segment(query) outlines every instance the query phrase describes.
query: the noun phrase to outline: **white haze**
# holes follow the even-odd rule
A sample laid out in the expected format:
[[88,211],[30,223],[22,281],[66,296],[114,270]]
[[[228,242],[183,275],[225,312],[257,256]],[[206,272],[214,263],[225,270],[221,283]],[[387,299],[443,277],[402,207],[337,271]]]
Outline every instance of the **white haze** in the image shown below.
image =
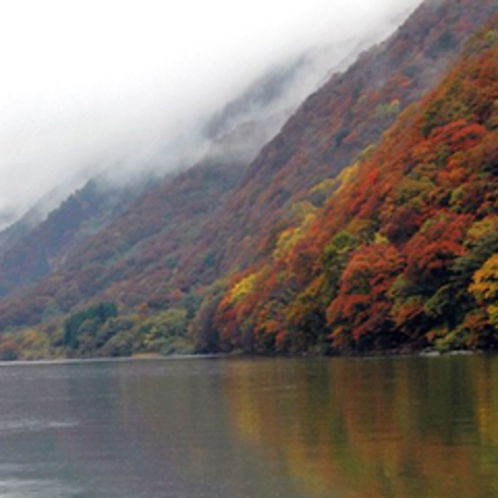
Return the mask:
[[274,65],[291,60],[306,51],[323,45],[334,46],[337,60],[330,61],[331,68],[339,62],[342,48],[345,53],[362,40],[386,37],[422,0],[254,0],[250,2],[186,0],[180,2],[144,0],[0,0],[0,212],[0,226],[29,208],[36,200],[59,184],[70,181],[73,186],[105,168],[116,173],[149,168],[169,169],[190,164],[210,146],[200,138],[201,126],[210,115],[241,93],[250,83]]

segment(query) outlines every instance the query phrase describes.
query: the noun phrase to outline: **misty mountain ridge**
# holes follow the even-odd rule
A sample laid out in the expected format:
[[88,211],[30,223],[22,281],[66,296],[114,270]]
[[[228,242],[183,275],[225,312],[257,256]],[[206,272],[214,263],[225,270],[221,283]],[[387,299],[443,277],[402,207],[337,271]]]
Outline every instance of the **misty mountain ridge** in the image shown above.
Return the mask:
[[10,248],[23,236],[43,222],[51,212],[58,208],[64,200],[77,191],[81,180],[75,180],[77,181],[60,184],[51,190],[34,204],[26,213],[19,218],[14,214],[6,221],[5,226],[0,232],[0,255],[4,254]]
[[334,44],[324,44],[311,49],[285,64],[271,68],[253,83],[235,100],[230,102],[207,121],[203,128],[203,133],[213,143],[206,155],[222,159],[234,160],[237,156],[250,162],[265,144],[273,138],[305,99],[334,75],[346,70],[362,52],[386,40],[386,34],[394,30],[407,16],[409,11],[394,16],[381,30],[374,30],[365,34],[363,39],[352,38],[343,41],[339,48]]
[[[365,33],[365,39],[359,41],[353,38],[345,41],[340,48],[327,44],[317,47],[277,67],[271,67],[268,72],[252,83],[242,95],[228,104],[204,124],[200,139],[187,136],[186,141],[189,157],[182,153],[183,144],[167,146],[147,165],[147,159],[123,161],[119,168],[112,164],[82,186],[71,192],[82,179],[78,177],[53,189],[33,206],[24,216],[0,233],[0,267],[7,265],[4,275],[7,280],[0,287],[1,294],[6,294],[20,286],[36,281],[60,266],[71,248],[104,228],[115,217],[124,212],[129,204],[144,191],[144,184],[149,188],[170,182],[173,176],[191,167],[195,156],[200,158],[194,164],[211,164],[215,162],[240,166],[249,164],[265,144],[274,137],[303,100],[323,82],[327,74],[337,73],[353,61],[364,48],[381,39],[382,32]],[[36,247],[37,257],[25,247]],[[92,209],[82,208],[90,198]],[[75,217],[74,226],[69,227],[70,216]],[[397,20],[393,19],[387,29],[392,29]],[[53,220],[61,220],[59,231]],[[75,212],[75,201],[80,207]],[[92,170],[102,169],[95,165]]]
[[[172,171],[189,167],[199,161],[212,146],[220,154],[218,141],[230,134],[239,126],[249,126],[250,123],[268,121],[268,129],[264,134],[260,131],[254,136],[261,137],[251,148],[253,156],[272,135],[276,134],[285,120],[305,97],[323,83],[328,72],[338,70],[342,59],[347,58],[350,63],[361,49],[382,39],[398,25],[400,16],[406,16],[408,12],[385,17],[381,29],[373,23],[359,35],[346,39],[333,33],[324,36],[322,41],[308,49],[292,52],[271,63],[251,76],[255,81],[247,85],[247,90],[230,104],[219,104],[221,110],[214,109],[216,116],[212,116],[213,109],[206,114],[199,113],[185,120],[180,119],[172,131],[155,116],[151,139],[143,143],[139,140],[131,151],[124,148],[120,151],[111,149],[99,159],[97,151],[90,157],[76,149],[75,157],[67,159],[61,176],[66,177],[69,170],[75,171],[63,182],[70,184],[73,191],[82,187],[87,180],[100,174],[107,172],[110,181],[118,184],[126,182],[128,177],[143,171],[159,176]],[[0,228],[6,228],[22,217],[23,213],[6,205],[5,211],[1,216],[4,221]],[[39,202],[34,199],[24,208],[26,212],[37,204],[39,213],[48,214],[49,210],[41,211]],[[50,155],[44,158],[48,170],[52,169]],[[221,127],[214,135],[212,124],[216,120]],[[236,148],[242,152],[249,147],[239,144]],[[60,185],[55,187],[48,185],[47,192],[52,188],[59,189]],[[131,137],[129,141],[131,147],[135,138]],[[265,128],[261,123],[260,130]],[[278,82],[279,78],[286,81]],[[270,88],[273,84],[273,94]],[[38,194],[41,199],[45,196]],[[43,185],[44,180],[38,183]]]

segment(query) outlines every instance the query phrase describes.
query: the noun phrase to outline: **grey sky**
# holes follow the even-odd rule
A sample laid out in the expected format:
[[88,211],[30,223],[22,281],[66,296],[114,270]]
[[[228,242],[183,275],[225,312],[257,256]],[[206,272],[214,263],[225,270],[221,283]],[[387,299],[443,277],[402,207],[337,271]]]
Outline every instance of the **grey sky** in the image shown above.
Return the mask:
[[392,19],[415,8],[422,0],[254,0],[247,2],[220,0],[185,0],[179,1],[129,0],[0,0],[0,197],[0,214],[7,212],[20,213],[56,184],[76,175],[84,178],[105,165],[124,168],[142,167],[155,159],[168,143],[181,143],[179,155],[194,153],[195,124],[234,97],[271,65],[324,42],[338,44],[386,28],[386,37],[392,29]]

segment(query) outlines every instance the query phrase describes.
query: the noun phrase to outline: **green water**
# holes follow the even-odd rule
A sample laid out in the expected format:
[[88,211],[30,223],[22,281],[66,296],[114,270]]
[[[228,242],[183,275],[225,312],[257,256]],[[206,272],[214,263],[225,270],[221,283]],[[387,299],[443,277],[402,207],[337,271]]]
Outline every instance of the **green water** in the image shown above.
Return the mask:
[[498,496],[498,358],[474,357],[302,360],[247,360],[201,359],[23,365],[0,366],[0,498],[115,498],[196,498],[289,497],[399,498],[444,497],[492,498]]

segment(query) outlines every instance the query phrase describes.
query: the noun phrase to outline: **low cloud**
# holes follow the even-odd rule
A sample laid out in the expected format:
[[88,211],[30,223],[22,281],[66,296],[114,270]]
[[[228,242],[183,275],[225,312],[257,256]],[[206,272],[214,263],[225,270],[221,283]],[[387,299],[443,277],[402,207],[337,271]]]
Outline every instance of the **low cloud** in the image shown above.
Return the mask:
[[[204,127],[212,115],[247,89],[250,84],[275,67],[291,63],[311,51],[328,57],[315,57],[308,71],[295,80],[286,97],[274,107],[290,108],[317,84],[330,68],[334,67],[364,39],[384,39],[421,0],[315,0],[231,2],[226,0],[169,2],[149,0],[88,0],[84,2],[68,2],[64,0],[18,0],[0,5],[0,59],[3,63],[0,96],[0,223],[6,223],[28,209],[35,201],[60,183],[77,184],[106,168],[121,178],[138,169],[156,169],[162,171],[190,164],[211,147]],[[257,104],[239,117],[243,120],[252,119],[258,110]]]

